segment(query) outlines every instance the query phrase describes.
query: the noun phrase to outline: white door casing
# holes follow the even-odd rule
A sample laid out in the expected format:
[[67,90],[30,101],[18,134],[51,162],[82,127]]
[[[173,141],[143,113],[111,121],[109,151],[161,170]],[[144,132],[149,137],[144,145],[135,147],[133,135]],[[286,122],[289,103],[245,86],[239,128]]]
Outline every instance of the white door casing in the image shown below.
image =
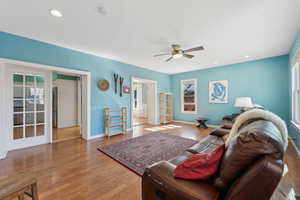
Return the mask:
[[[135,77],[131,77],[131,88],[133,88],[133,83],[136,81],[140,82],[147,83],[148,87],[150,90],[147,91],[147,102],[148,122],[151,124],[155,125],[159,124],[158,109],[158,82],[154,80],[143,79]],[[134,105],[133,90],[131,93],[131,125],[133,128],[133,111]],[[149,87],[150,84],[150,89]]]
[[6,136],[5,122],[5,118],[6,116],[4,111],[5,107],[5,101],[4,97],[5,87],[4,82],[5,84],[4,68],[4,64],[2,63],[0,63],[0,112],[0,130],[3,130],[1,131],[0,132],[0,159],[4,159],[6,156],[7,151],[6,146],[6,140],[7,134]]
[[[0,58],[0,112],[0,130],[2,130],[0,133],[0,159],[4,159],[8,151],[12,149],[16,149],[16,146],[10,149],[9,132],[11,128],[8,123],[10,118],[8,112],[8,103],[12,102],[6,98],[7,94],[7,83],[6,68],[11,65],[18,68],[19,67],[26,69],[32,69],[32,71],[42,71],[50,73],[50,80],[52,80],[52,71],[66,73],[71,75],[74,74],[82,76],[81,88],[82,87],[82,125],[82,137],[87,140],[93,139],[102,136],[100,135],[92,136],[91,133],[91,73],[87,71],[83,71],[70,69],[54,66],[33,63],[15,60],[9,59]],[[49,106],[49,114],[45,116],[52,120],[52,95],[50,95],[51,97],[48,102]],[[49,135],[48,142],[51,143],[52,141],[52,125],[52,121],[50,119],[49,128]],[[50,94],[52,94],[52,85],[52,81],[50,81],[49,88]],[[37,144],[33,144],[29,146],[33,146]]]

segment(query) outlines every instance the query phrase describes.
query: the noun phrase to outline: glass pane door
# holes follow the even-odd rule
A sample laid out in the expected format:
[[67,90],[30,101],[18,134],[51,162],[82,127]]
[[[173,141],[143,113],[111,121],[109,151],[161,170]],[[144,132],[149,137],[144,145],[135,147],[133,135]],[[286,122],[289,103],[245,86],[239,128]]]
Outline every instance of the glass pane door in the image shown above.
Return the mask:
[[34,137],[39,136],[44,136],[45,132],[45,79],[41,76],[25,74],[13,74],[13,129],[13,139],[16,140]]

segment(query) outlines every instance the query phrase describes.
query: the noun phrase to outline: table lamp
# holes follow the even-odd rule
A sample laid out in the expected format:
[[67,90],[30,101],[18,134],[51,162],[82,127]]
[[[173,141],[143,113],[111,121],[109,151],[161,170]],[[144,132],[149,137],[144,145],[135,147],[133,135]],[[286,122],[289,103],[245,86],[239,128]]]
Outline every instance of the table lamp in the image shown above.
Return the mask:
[[235,105],[235,107],[239,107],[241,108],[241,112],[243,112],[249,109],[249,108],[253,108],[253,104],[251,98],[249,97],[237,97],[235,101],[234,107]]

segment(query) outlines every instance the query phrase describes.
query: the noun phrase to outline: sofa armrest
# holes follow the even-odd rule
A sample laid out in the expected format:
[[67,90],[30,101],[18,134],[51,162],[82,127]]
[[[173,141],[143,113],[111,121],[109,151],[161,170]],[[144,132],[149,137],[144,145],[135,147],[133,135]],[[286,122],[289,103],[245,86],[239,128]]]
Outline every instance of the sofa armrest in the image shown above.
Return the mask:
[[212,185],[202,181],[195,181],[179,179],[174,177],[173,172],[176,166],[167,161],[161,161],[147,168],[142,178],[142,194],[143,200],[151,200],[155,199],[160,200],[213,200],[217,200],[219,193],[217,189]]
[[224,136],[229,134],[230,132],[230,130],[229,129],[219,128],[210,133],[210,135],[213,135],[219,137],[224,137]]

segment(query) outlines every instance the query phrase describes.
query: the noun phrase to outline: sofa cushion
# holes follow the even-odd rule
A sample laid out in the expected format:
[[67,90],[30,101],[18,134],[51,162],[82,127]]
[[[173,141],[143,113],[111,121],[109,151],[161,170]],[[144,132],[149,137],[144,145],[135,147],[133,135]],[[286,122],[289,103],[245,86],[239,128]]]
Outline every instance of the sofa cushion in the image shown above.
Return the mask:
[[224,189],[229,186],[230,183],[237,178],[254,162],[262,156],[267,155],[271,155],[278,158],[282,157],[283,153],[282,145],[280,143],[280,139],[275,137],[274,135],[281,135],[279,134],[274,134],[274,132],[280,132],[277,128],[272,122],[260,120],[247,125],[242,127],[239,131],[238,135],[233,138],[230,143],[226,150],[221,163],[220,170],[220,176],[215,181],[215,185],[216,187]]
[[186,160],[193,155],[194,155],[193,153],[186,151],[184,153],[178,156],[173,158],[174,159],[169,160],[169,162],[176,166],[180,164]]
[[179,165],[177,166],[173,172],[175,177],[178,178],[196,180],[205,180],[209,179],[212,175],[214,175],[218,168],[219,164],[219,162],[224,152],[225,146],[225,144],[222,145],[217,147],[213,150],[211,152],[205,153],[195,154]]
[[230,132],[230,130],[228,129],[223,128],[219,128],[210,133],[210,135],[217,136],[218,137],[222,137],[224,140],[224,136],[228,135]]
[[223,145],[224,144],[224,140],[221,138],[213,135],[209,135],[191,147],[186,150],[186,151],[190,152],[194,154],[202,153],[206,153],[210,152],[216,148]]

